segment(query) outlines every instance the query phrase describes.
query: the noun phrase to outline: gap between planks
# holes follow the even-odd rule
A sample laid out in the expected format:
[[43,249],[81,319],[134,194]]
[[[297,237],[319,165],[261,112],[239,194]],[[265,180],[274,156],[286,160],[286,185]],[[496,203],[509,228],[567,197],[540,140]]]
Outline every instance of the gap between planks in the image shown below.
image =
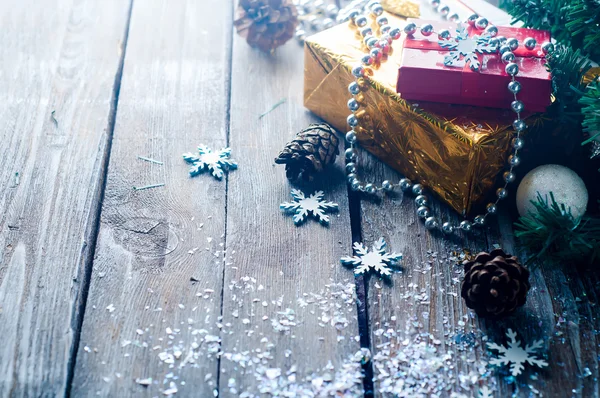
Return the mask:
[[[227,56],[227,63],[228,67],[225,73],[226,98],[225,103],[226,114],[224,119],[226,147],[230,147],[231,115],[232,71],[233,65],[233,29],[229,29],[227,40],[229,49]],[[224,252],[227,253],[228,209],[229,175],[227,172],[225,178],[224,209],[224,231],[223,244]],[[226,268],[224,265],[222,272],[222,279],[220,303],[220,316],[223,320],[224,313],[225,277]],[[216,391],[220,393],[221,367],[221,355],[217,360],[216,383]],[[233,9],[235,1],[230,2],[230,18],[233,22]]]
[[87,245],[90,245],[90,254],[85,258],[83,266],[83,279],[76,302],[74,302],[72,319],[76,322],[73,326],[74,336],[69,355],[69,360],[67,366],[67,375],[65,396],[70,398],[77,359],[82,327],[85,315],[87,300],[91,279],[96,248],[97,239],[99,234],[102,209],[102,204],[104,200],[107,178],[117,113],[120,90],[129,33],[134,0],[129,0],[129,5],[122,43],[120,58],[113,85],[113,90],[111,100],[111,107],[108,116],[107,125],[106,144],[104,153],[101,161],[102,167],[100,178],[98,191],[95,196],[97,208],[94,215],[93,224],[91,228],[89,239],[86,239]]

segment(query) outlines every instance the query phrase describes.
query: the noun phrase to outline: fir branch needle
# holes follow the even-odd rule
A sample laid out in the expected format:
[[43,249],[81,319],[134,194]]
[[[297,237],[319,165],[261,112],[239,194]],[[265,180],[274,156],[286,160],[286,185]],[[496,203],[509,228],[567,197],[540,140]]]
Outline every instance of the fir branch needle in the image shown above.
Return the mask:
[[133,190],[140,191],[138,190],[143,190],[155,188],[165,186],[165,183],[158,183],[160,184],[156,184],[139,187],[133,187]]
[[161,161],[160,161],[153,159],[142,156],[138,156],[138,159],[153,163],[161,165],[165,164]]
[[53,121],[56,126],[57,128],[58,126],[58,121],[55,116],[56,111],[54,110],[52,110],[51,115],[51,120]]
[[268,110],[260,115],[258,119],[260,120],[261,119],[268,114],[274,110],[278,107],[286,102],[286,98],[283,98],[280,100],[275,104]]

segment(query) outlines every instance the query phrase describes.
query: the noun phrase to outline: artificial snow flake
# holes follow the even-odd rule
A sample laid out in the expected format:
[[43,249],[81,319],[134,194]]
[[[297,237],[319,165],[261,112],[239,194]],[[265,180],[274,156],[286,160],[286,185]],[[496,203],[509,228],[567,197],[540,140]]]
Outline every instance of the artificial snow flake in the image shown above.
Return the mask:
[[198,175],[207,170],[209,170],[214,177],[218,179],[223,179],[224,171],[235,170],[238,166],[236,162],[230,158],[231,152],[231,148],[228,147],[214,153],[211,149],[204,145],[199,145],[198,148],[199,155],[197,156],[191,153],[187,153],[183,155],[183,159],[187,162],[191,164],[189,171],[191,177]]
[[285,211],[295,213],[293,219],[294,223],[298,225],[305,221],[310,214],[320,222],[323,224],[328,224],[330,220],[329,216],[324,213],[334,211],[338,209],[338,204],[331,202],[322,200],[324,195],[322,191],[315,192],[308,197],[301,191],[296,189],[292,189],[291,195],[294,200],[290,202],[281,203],[280,208]]
[[361,274],[373,269],[381,275],[391,275],[391,266],[402,259],[402,254],[396,253],[390,254],[386,252],[387,245],[384,239],[380,238],[373,246],[372,251],[369,252],[367,248],[362,243],[356,242],[354,244],[354,249],[357,255],[350,257],[345,257],[341,259],[341,263],[345,265],[353,265],[355,274]]
[[493,390],[486,386],[484,386],[480,388],[478,392],[478,398],[493,398]]
[[513,376],[518,376],[524,368],[524,364],[526,363],[540,367],[541,368],[549,365],[548,363],[542,359],[537,358],[535,351],[542,347],[543,343],[543,340],[538,340],[529,345],[524,348],[521,347],[521,342],[517,338],[517,334],[509,328],[506,333],[506,335],[510,340],[507,347],[493,343],[487,342],[488,349],[497,351],[499,356],[498,358],[493,358],[490,360],[490,364],[499,366],[510,364],[510,369]]
[[478,58],[478,54],[487,54],[496,52],[498,48],[497,44],[490,43],[492,37],[488,34],[477,35],[470,37],[466,26],[459,24],[456,31],[458,36],[439,39],[438,44],[443,48],[450,50],[449,54],[443,59],[446,66],[456,66],[463,56],[464,62],[469,64],[472,71],[479,71],[481,64]]

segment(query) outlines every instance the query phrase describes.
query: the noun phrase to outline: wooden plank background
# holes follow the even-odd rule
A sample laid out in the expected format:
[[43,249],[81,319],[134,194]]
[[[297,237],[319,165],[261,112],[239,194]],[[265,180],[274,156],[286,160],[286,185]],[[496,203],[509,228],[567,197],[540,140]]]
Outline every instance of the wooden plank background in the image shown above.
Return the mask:
[[[215,148],[222,148],[227,143],[230,68],[232,6],[227,2],[216,3],[209,14],[199,2],[192,0],[152,0],[134,2],[132,12],[97,248],[73,386],[73,395],[129,396],[136,393],[158,394],[156,388],[169,391],[171,382],[188,381],[190,390],[199,396],[211,396],[216,386],[217,360],[214,355],[196,363],[197,367],[172,368],[158,357],[159,353],[175,355],[178,350],[184,352],[182,361],[195,340],[202,344],[202,334],[193,335],[194,330],[205,329],[209,335],[219,335],[216,323],[220,315],[224,248],[226,184],[206,175],[191,179],[181,154],[195,151],[198,144],[206,143]],[[162,383],[145,388],[135,381],[151,378]],[[140,187],[163,183],[164,187],[136,191],[132,187]],[[140,160],[138,155],[163,162],[158,164]],[[197,297],[207,289],[214,290],[205,297]]]
[[[291,394],[296,385],[321,395],[341,368],[361,368],[355,356],[361,346],[370,349],[375,359],[364,366],[365,377],[338,394],[388,396],[382,389],[382,371],[398,348],[429,340],[439,352],[456,351],[442,377],[452,381],[452,389],[471,397],[484,384],[497,390],[496,396],[565,396],[598,397],[598,274],[569,269],[539,268],[532,273],[532,288],[525,308],[501,321],[479,321],[460,299],[461,255],[500,246],[517,253],[507,212],[477,235],[449,240],[427,231],[416,217],[412,196],[400,194],[376,201],[347,191],[341,155],[335,167],[312,182],[298,186],[307,193],[323,189],[327,199],[340,204],[328,228],[312,220],[297,228],[279,209],[279,203],[291,200],[284,169],[272,160],[295,133],[316,120],[302,105],[303,52],[293,40],[271,56],[250,48],[232,29],[234,0],[207,3],[193,0],[60,0],[0,2],[0,6],[0,117],[0,333],[6,341],[0,349],[0,396],[223,396]],[[512,384],[501,371],[466,384],[451,377],[473,371],[488,358],[485,339],[502,342],[507,328],[515,329],[526,342],[543,337],[548,370],[529,369]],[[373,276],[357,278],[339,263],[340,257],[351,254],[353,240],[369,245],[383,236],[392,250],[404,253],[401,272],[389,284]],[[220,182],[207,175],[190,178],[181,153],[193,151],[199,143],[218,149],[229,146],[240,167]],[[362,151],[363,170],[375,181],[400,179],[397,173]],[[509,17],[480,0],[465,3],[498,24],[508,23]],[[432,207],[449,219],[459,217],[436,200]],[[435,17],[427,5],[422,5],[423,18]]]
[[0,5],[0,103],[0,227],[0,332],[3,342],[0,352],[0,396],[62,396],[68,388],[73,367],[86,286],[86,270],[91,264],[104,171],[114,107],[115,80],[118,75],[129,8],[125,1],[54,0],[50,1],[24,0],[19,2],[3,1]]

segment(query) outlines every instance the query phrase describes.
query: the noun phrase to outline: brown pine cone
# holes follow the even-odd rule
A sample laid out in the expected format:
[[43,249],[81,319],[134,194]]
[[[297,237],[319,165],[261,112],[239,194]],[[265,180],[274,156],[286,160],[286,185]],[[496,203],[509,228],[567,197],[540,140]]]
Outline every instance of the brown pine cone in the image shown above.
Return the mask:
[[277,164],[286,164],[286,172],[287,178],[293,181],[301,179],[310,180],[314,172],[321,172],[325,166],[334,163],[336,157],[339,153],[338,145],[339,141],[333,128],[326,123],[310,124],[307,128],[298,133],[294,139],[288,143],[275,160]]
[[256,47],[265,52],[271,52],[276,48],[282,45],[294,36],[296,28],[299,22],[297,9],[291,0],[240,0],[236,12],[236,17],[234,23],[238,33],[245,38],[250,46]]
[[508,255],[502,249],[496,249],[489,253],[481,252],[472,260],[467,260],[463,262],[465,273],[461,288],[461,294],[469,308],[473,309],[481,317],[496,317],[513,313],[516,308],[525,304],[527,293],[530,287],[529,280],[529,271],[519,263],[517,257]]

